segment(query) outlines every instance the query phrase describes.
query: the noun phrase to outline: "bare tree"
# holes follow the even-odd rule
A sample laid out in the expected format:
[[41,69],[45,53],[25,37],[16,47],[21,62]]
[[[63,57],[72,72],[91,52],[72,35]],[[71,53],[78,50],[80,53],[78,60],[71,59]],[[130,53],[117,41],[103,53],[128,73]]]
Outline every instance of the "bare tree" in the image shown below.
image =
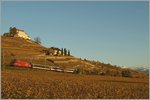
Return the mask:
[[35,37],[34,39],[36,43],[41,44],[41,40],[40,37]]

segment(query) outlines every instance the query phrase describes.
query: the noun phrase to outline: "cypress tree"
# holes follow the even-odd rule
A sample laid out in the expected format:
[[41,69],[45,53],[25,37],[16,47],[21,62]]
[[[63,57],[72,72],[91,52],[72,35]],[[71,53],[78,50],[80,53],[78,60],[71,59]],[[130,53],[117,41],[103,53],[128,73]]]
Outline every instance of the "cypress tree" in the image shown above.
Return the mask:
[[66,56],[67,55],[67,51],[65,47],[64,49],[64,55]]
[[63,55],[64,54],[63,49],[62,47],[61,51],[61,55]]
[[70,56],[70,50],[68,50],[68,56]]

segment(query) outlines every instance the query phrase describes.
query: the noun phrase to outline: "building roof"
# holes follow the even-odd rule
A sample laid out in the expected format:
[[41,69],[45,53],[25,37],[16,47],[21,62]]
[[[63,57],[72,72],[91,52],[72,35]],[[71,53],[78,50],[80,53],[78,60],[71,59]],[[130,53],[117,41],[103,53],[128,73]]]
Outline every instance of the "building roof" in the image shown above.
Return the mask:
[[24,30],[18,29],[16,30],[20,31],[25,32]]

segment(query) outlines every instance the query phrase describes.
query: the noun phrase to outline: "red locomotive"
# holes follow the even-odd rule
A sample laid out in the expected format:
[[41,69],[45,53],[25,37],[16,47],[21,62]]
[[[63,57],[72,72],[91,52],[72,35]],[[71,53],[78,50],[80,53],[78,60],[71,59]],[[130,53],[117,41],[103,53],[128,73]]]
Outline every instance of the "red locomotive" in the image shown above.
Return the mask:
[[32,64],[28,62],[24,61],[17,60],[13,60],[11,63],[12,66],[23,67],[31,68],[32,66]]

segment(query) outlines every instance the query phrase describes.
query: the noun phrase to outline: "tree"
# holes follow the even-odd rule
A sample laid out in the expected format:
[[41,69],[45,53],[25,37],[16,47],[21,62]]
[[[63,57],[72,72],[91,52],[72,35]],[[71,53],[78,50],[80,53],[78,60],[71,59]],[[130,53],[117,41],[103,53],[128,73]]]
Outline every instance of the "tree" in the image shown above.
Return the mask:
[[67,55],[67,51],[65,47],[64,49],[64,55],[66,56]]
[[123,70],[125,71],[121,71],[123,72],[121,73],[123,77],[131,77],[131,74],[129,70]]
[[15,36],[13,35],[17,33],[17,28],[15,27],[11,28],[13,27],[10,27],[9,32],[10,36]]
[[9,29],[9,32],[10,34],[13,28],[11,26]]
[[47,49],[45,52],[46,55],[50,55],[50,53]]
[[36,43],[41,44],[41,40],[40,37],[35,37],[34,39]]
[[61,55],[63,55],[64,54],[63,49],[62,47],[61,49]]
[[3,36],[9,36],[9,33],[4,33]]
[[58,57],[59,53],[59,50],[57,50],[56,54]]
[[85,59],[84,57],[84,61],[88,61]]
[[68,56],[70,56],[70,50],[68,50]]

